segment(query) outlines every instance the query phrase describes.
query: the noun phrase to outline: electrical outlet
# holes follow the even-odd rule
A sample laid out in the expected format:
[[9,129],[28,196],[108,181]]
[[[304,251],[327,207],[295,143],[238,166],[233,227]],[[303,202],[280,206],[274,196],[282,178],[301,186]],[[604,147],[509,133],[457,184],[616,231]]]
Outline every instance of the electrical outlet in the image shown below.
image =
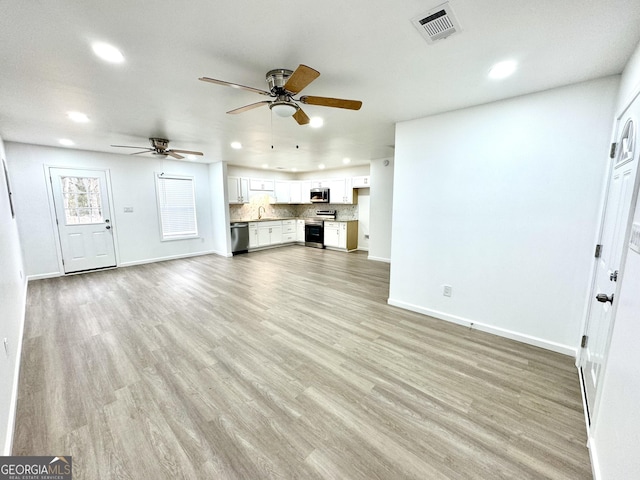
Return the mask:
[[453,296],[452,295],[452,286],[450,285],[443,285],[443,295],[449,297]]
[[134,210],[133,207],[124,207],[124,213],[133,213]]

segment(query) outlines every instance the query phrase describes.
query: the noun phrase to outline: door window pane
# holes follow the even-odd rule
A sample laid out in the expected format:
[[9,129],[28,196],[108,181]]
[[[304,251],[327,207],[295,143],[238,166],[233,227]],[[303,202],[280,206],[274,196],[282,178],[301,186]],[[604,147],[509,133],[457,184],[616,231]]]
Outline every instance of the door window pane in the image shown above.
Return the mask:
[[103,223],[102,205],[99,178],[93,177],[80,177],[62,176],[60,179],[62,187],[63,206],[65,214],[65,220],[67,225],[72,224],[82,224]]

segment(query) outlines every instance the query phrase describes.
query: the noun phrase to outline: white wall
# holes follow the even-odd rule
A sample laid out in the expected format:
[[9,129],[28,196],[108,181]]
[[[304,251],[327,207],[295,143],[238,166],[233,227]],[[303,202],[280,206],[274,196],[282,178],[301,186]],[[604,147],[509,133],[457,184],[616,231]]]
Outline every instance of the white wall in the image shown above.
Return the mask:
[[[640,255],[628,249],[626,260],[621,271],[620,291],[616,297],[617,308],[610,345],[607,356],[599,394],[592,417],[589,446],[596,480],[634,480],[640,478],[640,416],[637,409],[640,404],[640,349],[638,345],[640,332]],[[620,113],[640,91],[640,44],[623,72],[618,100],[619,110],[615,113]],[[640,223],[640,199],[635,206],[634,223]]]
[[358,203],[357,207],[358,225],[358,242],[357,246],[358,250],[369,251],[370,223],[370,188],[360,188],[358,191]]
[[624,71],[620,81],[620,86],[616,106],[616,113],[622,112],[632,101],[634,97],[640,93],[640,43],[639,43],[624,69]]
[[231,245],[229,225],[228,191],[227,176],[227,164],[224,162],[209,164],[209,184],[211,199],[211,207],[213,231],[213,243],[212,248],[215,253],[226,256],[231,256]]
[[[213,252],[213,233],[208,165],[147,157],[84,151],[7,142],[6,147],[14,183],[18,224],[25,259],[27,276],[36,278],[62,274],[55,228],[50,213],[50,198],[46,183],[45,166],[81,168],[109,169],[110,175],[113,210],[112,217],[119,266]],[[200,238],[161,242],[160,238],[154,174],[159,172],[194,176],[196,193],[196,211]],[[124,207],[133,207],[133,213],[124,213]]]
[[394,159],[384,159],[372,160],[370,167],[370,222],[369,259],[380,261],[390,262],[391,256],[392,222],[393,218],[394,166]]
[[[0,386],[0,451],[2,455],[9,455],[11,451],[17,393],[18,378],[27,289],[17,224],[11,214],[4,172],[0,161]],[[0,137],[0,157],[6,159],[4,145]],[[13,178],[10,165],[8,165],[10,182]],[[7,353],[4,347],[3,342],[7,338]]]
[[[606,171],[611,124],[619,77],[615,76],[398,124],[396,130],[396,141],[390,295],[389,303],[462,324],[470,325],[568,354],[575,354],[580,336],[584,303],[588,290],[603,178]],[[443,297],[443,284],[453,286],[453,297]]]

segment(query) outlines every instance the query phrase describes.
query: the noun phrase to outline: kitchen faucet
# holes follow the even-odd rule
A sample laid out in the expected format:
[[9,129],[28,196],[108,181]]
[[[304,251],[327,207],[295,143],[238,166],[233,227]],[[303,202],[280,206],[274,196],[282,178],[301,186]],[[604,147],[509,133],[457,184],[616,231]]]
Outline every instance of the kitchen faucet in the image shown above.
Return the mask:
[[[258,210],[258,219],[261,219],[262,217],[262,213],[265,213],[265,208],[264,206],[260,206]],[[262,212],[261,214],[261,210],[262,208]]]

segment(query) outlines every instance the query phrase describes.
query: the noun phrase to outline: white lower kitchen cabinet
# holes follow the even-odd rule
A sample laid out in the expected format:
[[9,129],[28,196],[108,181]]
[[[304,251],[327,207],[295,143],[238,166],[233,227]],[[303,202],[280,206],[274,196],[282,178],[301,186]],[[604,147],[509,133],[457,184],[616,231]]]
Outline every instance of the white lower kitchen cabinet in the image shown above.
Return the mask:
[[291,243],[296,241],[297,234],[296,233],[296,220],[282,220],[282,243]]
[[358,229],[358,221],[349,221],[347,222],[324,222],[324,243],[325,247],[338,249],[352,251],[357,249]]
[[340,222],[324,222],[324,243],[325,247],[329,247],[340,248]]
[[250,222],[249,225],[249,248],[258,248],[259,244],[258,225],[260,225],[256,222]]
[[304,243],[305,241],[305,221],[303,220],[296,220],[296,224],[297,242]]
[[282,221],[269,221],[267,222],[258,222],[258,247],[262,247],[267,246],[281,244],[283,239],[282,228]]

